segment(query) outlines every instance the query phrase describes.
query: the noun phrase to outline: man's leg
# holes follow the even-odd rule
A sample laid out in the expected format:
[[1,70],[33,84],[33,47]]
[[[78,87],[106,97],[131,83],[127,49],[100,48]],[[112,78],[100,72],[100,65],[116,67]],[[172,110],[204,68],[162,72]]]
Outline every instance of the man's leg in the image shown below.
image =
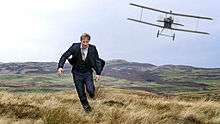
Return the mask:
[[77,93],[78,93],[78,96],[82,105],[85,110],[89,107],[90,107],[87,99],[85,91],[84,80],[82,79],[84,79],[82,75],[78,74],[73,74],[74,81]]
[[93,76],[92,73],[87,73],[85,77],[85,81],[86,89],[91,99],[92,98],[95,96],[95,88],[93,80]]

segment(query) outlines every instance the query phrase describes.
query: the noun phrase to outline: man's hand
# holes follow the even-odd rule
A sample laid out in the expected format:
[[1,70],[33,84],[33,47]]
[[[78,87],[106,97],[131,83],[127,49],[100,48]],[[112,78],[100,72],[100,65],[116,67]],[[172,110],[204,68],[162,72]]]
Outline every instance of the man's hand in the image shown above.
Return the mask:
[[101,77],[100,75],[96,75],[96,81],[98,81],[102,78]]
[[59,68],[57,71],[58,76],[62,76],[64,73],[64,72],[63,68]]

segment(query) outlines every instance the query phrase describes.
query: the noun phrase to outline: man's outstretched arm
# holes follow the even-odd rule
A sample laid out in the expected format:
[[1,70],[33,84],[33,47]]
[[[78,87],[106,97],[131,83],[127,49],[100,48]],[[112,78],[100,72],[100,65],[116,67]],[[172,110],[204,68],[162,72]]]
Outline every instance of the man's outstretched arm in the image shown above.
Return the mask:
[[59,61],[57,71],[58,71],[58,75],[59,75],[63,74],[64,70],[63,71],[63,67],[66,61],[67,58],[68,60],[68,57],[72,55],[73,51],[73,45],[64,53],[63,53]]

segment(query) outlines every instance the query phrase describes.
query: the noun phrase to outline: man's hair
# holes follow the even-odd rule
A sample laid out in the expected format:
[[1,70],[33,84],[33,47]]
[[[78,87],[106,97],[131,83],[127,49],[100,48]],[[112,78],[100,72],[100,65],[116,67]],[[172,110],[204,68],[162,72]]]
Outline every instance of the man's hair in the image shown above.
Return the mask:
[[80,38],[80,41],[82,41],[82,39],[87,37],[89,41],[91,37],[90,36],[88,33],[83,33]]

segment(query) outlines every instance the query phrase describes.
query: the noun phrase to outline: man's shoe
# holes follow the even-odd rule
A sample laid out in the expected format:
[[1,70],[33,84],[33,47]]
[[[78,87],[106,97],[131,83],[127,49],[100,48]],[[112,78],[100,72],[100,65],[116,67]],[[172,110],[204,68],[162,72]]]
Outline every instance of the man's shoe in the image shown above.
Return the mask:
[[94,94],[90,95],[90,99],[95,100],[96,100],[97,96],[96,95],[96,91]]
[[92,111],[91,107],[89,105],[87,106],[83,106],[85,112],[88,113]]

